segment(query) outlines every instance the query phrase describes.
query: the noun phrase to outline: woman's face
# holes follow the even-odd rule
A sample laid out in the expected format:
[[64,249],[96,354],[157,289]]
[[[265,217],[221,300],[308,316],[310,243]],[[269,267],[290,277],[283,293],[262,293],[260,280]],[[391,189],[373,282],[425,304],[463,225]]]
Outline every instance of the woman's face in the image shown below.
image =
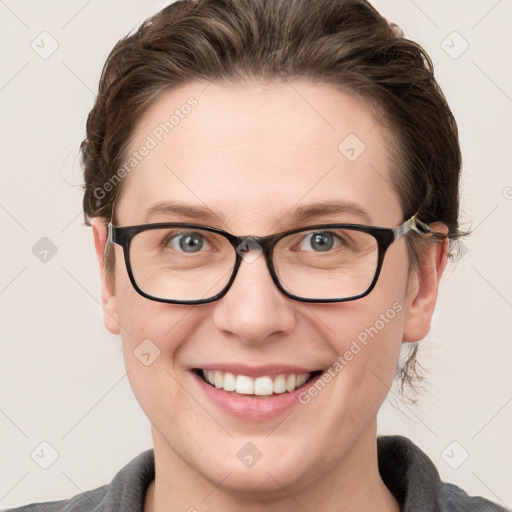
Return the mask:
[[[344,303],[317,304],[296,302],[282,294],[272,281],[263,256],[245,259],[229,292],[217,302],[193,306],[159,303],[140,296],[130,283],[120,246],[115,246],[115,291],[104,278],[103,291],[106,325],[112,333],[120,333],[129,380],[139,403],[151,422],[157,463],[181,468],[184,473],[234,489],[256,490],[304,487],[360,455],[375,443],[375,416],[392,383],[402,340],[415,341],[427,334],[435,291],[424,290],[419,272],[409,274],[406,245],[404,237],[389,247],[378,283],[368,297]],[[367,105],[329,86],[306,83],[234,86],[214,82],[208,85],[195,83],[167,93],[145,113],[137,126],[128,153],[140,160],[129,174],[115,211],[118,226],[163,222],[189,222],[221,228],[238,236],[262,236],[313,224],[344,222],[394,227],[404,222],[399,200],[390,183],[394,169],[389,150],[394,140],[377,122]],[[262,397],[219,390],[204,382],[194,369],[209,369],[256,377],[308,373],[319,370],[329,371],[332,378],[322,377],[324,385],[309,393],[310,383],[295,392]],[[346,205],[338,210],[297,220],[298,208],[333,202]],[[153,207],[178,203],[203,210],[203,216],[188,216],[185,211]],[[102,251],[104,236],[100,223],[94,224],[98,255]],[[192,108],[182,108],[190,97],[196,98]],[[164,125],[174,113],[173,125]]]

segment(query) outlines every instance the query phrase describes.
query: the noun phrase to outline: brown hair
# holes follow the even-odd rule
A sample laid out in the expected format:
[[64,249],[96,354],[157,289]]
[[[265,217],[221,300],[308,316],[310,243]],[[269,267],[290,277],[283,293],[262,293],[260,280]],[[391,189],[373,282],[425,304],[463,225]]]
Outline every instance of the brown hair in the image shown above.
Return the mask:
[[[456,123],[444,96],[435,79],[431,60],[419,45],[405,38],[400,30],[384,18],[366,0],[179,0],[145,21],[137,31],[118,42],[110,54],[104,67],[95,104],[87,119],[87,136],[81,145],[85,181],[83,206],[86,224],[93,216],[110,219],[114,202],[121,192],[123,183],[107,187],[123,164],[135,125],[147,108],[173,87],[197,80],[229,80],[238,84],[247,79],[281,81],[297,79],[329,84],[369,101],[377,107],[381,123],[389,128],[396,141],[389,149],[398,166],[392,177],[393,185],[400,200],[405,220],[421,207],[419,218],[425,222],[443,222],[448,228],[448,237],[453,240],[458,238],[459,179],[461,160]],[[418,376],[414,362],[418,345],[412,345],[412,350],[400,372],[402,386]],[[408,238],[411,265],[416,265],[417,235]],[[107,270],[111,268],[107,257]]]

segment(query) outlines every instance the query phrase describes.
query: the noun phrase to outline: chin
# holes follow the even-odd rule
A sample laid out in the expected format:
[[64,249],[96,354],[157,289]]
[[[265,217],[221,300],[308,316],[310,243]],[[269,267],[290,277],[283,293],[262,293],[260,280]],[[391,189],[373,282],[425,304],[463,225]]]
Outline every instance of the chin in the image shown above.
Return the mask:
[[[259,500],[263,494],[270,496],[274,495],[282,495],[284,488],[307,486],[308,475],[308,465],[315,466],[304,458],[305,452],[290,438],[285,440],[276,437],[272,442],[268,439],[262,438],[248,437],[229,440],[230,447],[217,444],[218,451],[202,451],[200,460],[196,460],[195,469],[201,473],[217,487],[221,481],[220,487],[232,493],[243,495],[255,494]],[[314,479],[314,473],[310,471],[310,478]]]
[[231,494],[242,496],[246,499],[252,498],[255,501],[260,501],[264,495],[267,499],[279,496],[283,494],[283,488],[288,489],[294,487],[298,480],[302,480],[302,474],[297,474],[297,470],[291,474],[289,467],[277,467],[273,464],[264,464],[261,459],[258,464],[251,468],[240,467],[232,468],[225,472],[216,470],[215,475],[211,475],[213,482],[218,486]]

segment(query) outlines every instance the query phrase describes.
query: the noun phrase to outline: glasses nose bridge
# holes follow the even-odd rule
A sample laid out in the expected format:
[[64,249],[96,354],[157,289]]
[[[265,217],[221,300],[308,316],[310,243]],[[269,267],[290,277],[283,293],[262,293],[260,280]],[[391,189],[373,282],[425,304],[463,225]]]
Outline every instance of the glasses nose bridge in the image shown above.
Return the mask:
[[233,282],[238,272],[242,261],[249,263],[254,262],[259,256],[251,257],[251,251],[257,251],[261,252],[265,260],[267,269],[273,281],[279,288],[272,258],[273,247],[275,246],[277,237],[276,235],[258,236],[249,235],[247,236],[233,236],[230,241],[237,254],[237,262],[233,278]]
[[275,245],[276,235],[270,235],[266,236],[258,236],[252,237],[255,242],[260,246],[262,251],[265,255],[266,256],[270,255],[274,245]]
[[276,235],[260,236],[249,235],[245,236],[232,236],[230,239],[231,244],[239,256],[243,259],[245,253],[251,250],[260,250],[265,256],[267,260],[271,255],[276,238]]

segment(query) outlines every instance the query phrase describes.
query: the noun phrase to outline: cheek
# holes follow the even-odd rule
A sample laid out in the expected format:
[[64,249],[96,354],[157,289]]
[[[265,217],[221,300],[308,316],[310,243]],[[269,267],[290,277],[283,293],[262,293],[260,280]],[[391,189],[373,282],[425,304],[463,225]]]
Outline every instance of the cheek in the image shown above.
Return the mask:
[[[131,386],[136,397],[146,414],[152,415],[162,400],[172,400],[177,391],[173,376],[176,372],[175,362],[181,348],[191,336],[195,325],[197,325],[197,312],[191,310],[190,306],[172,305],[149,300],[139,295],[133,288],[127,277],[121,276],[116,283],[116,294],[117,310],[121,331],[123,357]],[[162,396],[162,389],[169,390],[165,397]]]
[[[181,319],[189,313],[189,308],[185,306],[166,304],[147,299],[139,294],[133,287],[129,279],[126,269],[124,265],[116,265],[115,286],[115,295],[117,315],[119,322],[127,366],[132,365],[131,359],[146,347],[152,353],[163,355],[174,352],[180,336],[176,334],[183,326]],[[151,351],[151,342],[155,345]]]
[[317,329],[322,329],[331,346],[338,355],[331,368],[336,389],[336,400],[344,410],[343,403],[352,405],[344,409],[350,411],[350,415],[365,417],[371,412],[376,412],[385,398],[394,379],[401,347],[406,307],[405,299],[406,273],[403,269],[393,275],[388,268],[386,273],[381,274],[378,284],[369,295],[356,301],[334,305],[321,311],[317,310],[321,322],[316,323]]
[[[405,308],[402,297],[398,296],[384,300],[375,300],[375,295],[372,299],[364,298],[359,300],[357,306],[339,310],[335,322],[335,327],[331,329],[334,334],[330,336],[330,342],[338,355],[337,361],[343,366],[343,371],[359,375],[362,379],[368,371],[384,369],[395,366],[402,340]],[[329,323],[328,319],[324,317],[325,323]]]
[[[324,332],[326,337],[339,355],[346,355],[346,361],[359,360],[369,361],[376,357],[383,357],[386,362],[388,352],[395,353],[400,349],[404,324],[404,316],[407,306],[407,299],[406,292],[408,277],[405,257],[392,246],[386,255],[380,275],[374,288],[367,296],[357,300],[344,303],[333,304],[323,310],[318,309],[318,314],[325,326]],[[320,322],[316,324],[320,329]]]

